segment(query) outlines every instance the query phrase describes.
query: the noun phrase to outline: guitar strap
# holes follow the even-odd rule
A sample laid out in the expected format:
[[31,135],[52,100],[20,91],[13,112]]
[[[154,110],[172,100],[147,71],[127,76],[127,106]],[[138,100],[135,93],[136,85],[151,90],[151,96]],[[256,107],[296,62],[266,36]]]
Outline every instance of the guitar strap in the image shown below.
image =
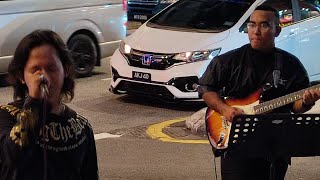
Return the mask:
[[[272,72],[272,79],[274,80],[269,79],[269,74],[264,78],[266,78],[264,82],[266,82],[263,86],[263,90],[262,95],[261,95],[259,100],[261,104],[263,102],[262,98],[263,94],[271,88],[278,88],[278,86],[280,83],[281,72],[282,66],[281,60],[282,56],[281,52],[276,48],[275,47],[274,58],[274,70]],[[274,82],[269,82],[272,81]]]
[[280,79],[281,71],[280,71],[282,67],[281,58],[281,54],[276,48],[275,53],[275,68],[272,74],[273,76],[273,84],[275,88],[278,88],[279,81]]

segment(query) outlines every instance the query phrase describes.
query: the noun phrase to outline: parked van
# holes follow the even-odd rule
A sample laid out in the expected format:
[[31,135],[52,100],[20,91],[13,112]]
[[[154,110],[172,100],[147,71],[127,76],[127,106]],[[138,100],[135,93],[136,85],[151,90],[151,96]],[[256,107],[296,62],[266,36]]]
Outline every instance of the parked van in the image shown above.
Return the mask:
[[155,96],[171,100],[177,99],[184,100],[198,100],[197,86],[198,80],[202,75],[210,62],[214,57],[218,55],[239,47],[249,42],[246,25],[250,15],[256,7],[262,4],[266,4],[271,6],[278,10],[281,21],[282,31],[276,39],[276,46],[293,54],[301,60],[306,69],[312,81],[320,79],[320,65],[319,60],[320,44],[320,8],[319,1],[315,0],[202,0],[196,1],[192,0],[179,0],[152,18],[144,24],[132,34],[122,41],[120,48],[116,50],[111,60],[111,64],[112,78],[110,90],[115,93],[122,93]]
[[126,30],[124,25],[126,21],[125,13],[121,0],[13,0],[9,1],[0,1],[0,74],[7,73],[7,68],[12,58],[16,47],[23,37],[37,29],[51,29],[59,34],[72,52],[74,59],[77,74],[84,76],[90,75],[95,65],[100,65],[100,59],[112,55],[122,39],[126,36]]

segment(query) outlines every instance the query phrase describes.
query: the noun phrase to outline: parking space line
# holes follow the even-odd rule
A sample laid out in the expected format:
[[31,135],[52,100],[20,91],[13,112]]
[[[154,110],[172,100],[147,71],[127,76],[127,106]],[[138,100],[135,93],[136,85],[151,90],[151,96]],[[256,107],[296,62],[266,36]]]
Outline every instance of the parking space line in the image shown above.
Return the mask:
[[177,118],[179,119],[174,119],[165,121],[157,124],[152,125],[148,128],[146,132],[152,139],[156,139],[165,142],[171,142],[180,143],[199,144],[209,144],[209,141],[207,140],[188,140],[176,139],[162,132],[163,129],[175,123],[185,121],[185,118]]
[[118,138],[122,136],[123,135],[115,135],[108,133],[101,133],[97,134],[94,134],[94,139],[96,140],[108,138]]
[[105,78],[103,79],[100,80],[106,81],[111,80],[111,78]]

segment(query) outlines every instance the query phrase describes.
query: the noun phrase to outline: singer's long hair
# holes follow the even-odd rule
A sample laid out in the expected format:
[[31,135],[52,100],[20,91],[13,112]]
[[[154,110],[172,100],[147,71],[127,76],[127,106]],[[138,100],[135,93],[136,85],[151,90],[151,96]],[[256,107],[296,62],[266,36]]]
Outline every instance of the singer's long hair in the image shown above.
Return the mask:
[[32,32],[22,39],[18,45],[15,51],[13,59],[8,67],[8,79],[9,83],[13,86],[14,90],[14,94],[13,96],[14,100],[25,99],[28,93],[28,89],[26,85],[21,83],[20,78],[24,73],[24,69],[28,60],[30,54],[33,49],[43,45],[50,45],[54,47],[61,62],[64,68],[65,72],[64,84],[62,88],[60,97],[63,102],[69,102],[73,99],[74,95],[74,90],[75,84],[74,80],[75,76],[71,53],[70,52],[65,44],[58,34],[50,30],[44,29],[40,29]]

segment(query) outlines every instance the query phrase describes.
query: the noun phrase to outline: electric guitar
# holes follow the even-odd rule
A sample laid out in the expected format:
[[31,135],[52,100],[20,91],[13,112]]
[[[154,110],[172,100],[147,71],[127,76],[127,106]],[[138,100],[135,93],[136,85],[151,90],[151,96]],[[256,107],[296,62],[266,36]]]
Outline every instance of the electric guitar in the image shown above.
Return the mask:
[[[231,99],[225,98],[224,100],[226,104],[233,107],[237,107],[243,109],[245,114],[251,115],[256,114],[261,114],[291,103],[302,98],[305,90],[310,89],[320,89],[320,84],[317,85],[277,98],[263,103],[259,104],[259,100],[264,90],[260,89],[245,98],[241,99]],[[231,127],[231,122],[227,121],[226,118],[219,113],[207,107],[207,109],[205,117],[207,129],[208,137],[210,143],[215,150],[219,150],[220,153],[228,147],[229,134]]]

